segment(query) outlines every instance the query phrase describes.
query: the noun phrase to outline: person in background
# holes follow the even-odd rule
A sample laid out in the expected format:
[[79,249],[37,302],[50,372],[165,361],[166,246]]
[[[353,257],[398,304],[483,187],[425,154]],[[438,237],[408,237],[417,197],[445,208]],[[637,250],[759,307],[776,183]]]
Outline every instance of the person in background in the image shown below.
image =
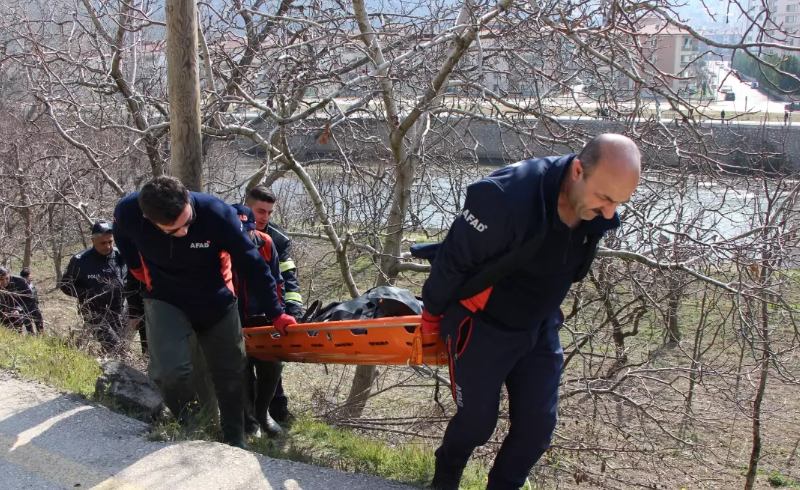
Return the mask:
[[34,317],[31,312],[33,308],[32,301],[32,293],[28,284],[22,277],[11,275],[8,270],[4,268],[0,268],[0,322],[11,328],[21,331],[24,330],[31,334],[37,334]]
[[25,267],[21,270],[20,275],[27,283],[31,291],[30,314],[37,329],[38,334],[39,333],[43,332],[43,317],[41,312],[37,289],[34,284],[30,268]]
[[[296,266],[291,256],[291,239],[286,231],[282,227],[271,220],[277,200],[275,196],[267,187],[260,185],[249,190],[244,204],[253,211],[256,219],[256,229],[269,235],[276,247],[279,257],[279,264],[284,286],[286,313],[298,320],[303,316],[303,301],[298,281]],[[279,382],[269,410],[271,416],[278,422],[285,422],[292,417],[288,409],[288,400],[283,389],[281,377]]]
[[123,346],[122,338],[125,330],[123,321],[124,305],[124,281],[127,271],[125,263],[119,250],[115,248],[111,224],[105,221],[97,221],[91,228],[93,246],[71,257],[59,288],[65,294],[77,298],[79,310],[87,326],[106,353],[118,352]]
[[[278,437],[284,431],[271,417],[268,410],[280,378],[283,365],[280,361],[265,361],[250,356],[245,371],[245,434],[257,437],[260,429],[270,437]],[[256,222],[251,210],[243,205],[232,205],[242,224],[244,232],[257,248],[260,254],[269,266],[272,277],[276,279],[276,294],[283,303],[283,279],[281,278],[277,251],[269,235],[256,230]],[[265,308],[257,300],[258,295],[252,290],[252,286],[239,271],[234,268],[233,273],[235,290],[238,298],[239,313],[243,328],[270,325]]]
[[218,399],[223,442],[245,449],[243,373],[245,354],[244,342],[232,280],[232,264],[251,286],[271,322],[280,333],[286,335],[288,326],[297,322],[285,313],[276,294],[276,284],[266,263],[251,240],[242,231],[242,224],[231,206],[217,198],[203,193],[189,192],[178,179],[162,175],[147,182],[140,191],[129,194],[118,202],[114,214],[114,234],[117,244],[133,274],[146,285],[144,303],[150,361],[148,373],[158,387],[168,407],[183,425],[193,425],[197,419],[192,407],[197,395],[190,384],[192,370],[190,336],[194,332],[204,354]]

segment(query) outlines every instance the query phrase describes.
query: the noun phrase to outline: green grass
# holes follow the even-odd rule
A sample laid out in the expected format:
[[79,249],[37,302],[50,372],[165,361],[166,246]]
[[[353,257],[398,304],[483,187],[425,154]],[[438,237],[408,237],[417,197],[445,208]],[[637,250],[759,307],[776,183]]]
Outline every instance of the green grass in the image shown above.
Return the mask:
[[[383,441],[359,435],[351,431],[332,427],[325,423],[307,418],[296,420],[287,430],[283,438],[275,439],[260,438],[249,441],[251,450],[275,458],[292,460],[352,472],[363,473],[422,487],[427,485],[433,476],[434,460],[433,448],[426,445],[407,444],[395,447],[388,446]],[[59,338],[22,335],[0,326],[0,368],[9,369],[28,379],[40,381],[60,389],[93,397],[95,381],[102,374],[97,361],[88,355],[67,345]],[[201,412],[194,427],[186,429],[173,421],[158,421],[152,424],[147,438],[152,441],[209,440],[220,441],[221,433],[208,416]],[[472,462],[465,472],[461,489],[476,490],[485,488],[487,471],[478,462]],[[99,402],[116,411],[131,415],[108,401],[101,398]]]
[[[292,423],[286,430],[283,436],[277,439],[262,438],[249,440],[250,450],[272,458],[288,460],[350,472],[366,474],[427,488],[433,476],[435,459],[433,449],[426,445],[407,444],[396,447],[387,446],[383,441],[359,435],[349,430],[335,428],[325,423],[308,418],[302,418]],[[152,426],[147,438],[152,441],[165,441],[200,440],[220,441],[221,435],[219,429],[211,424],[210,419],[201,417],[202,422],[192,429],[187,429],[174,422],[160,422]],[[461,489],[477,490],[485,488],[488,473],[480,463],[471,462],[464,474]]]
[[[290,460],[347,471],[367,474],[419,486],[425,486],[430,482],[433,475],[435,459],[432,448],[426,445],[407,444],[396,447],[387,446],[383,441],[358,435],[348,430],[334,428],[323,422],[305,418],[293,423],[283,438],[274,440],[264,438],[251,441],[251,449],[270,457]],[[460,488],[470,490],[485,489],[487,472],[479,463],[471,463],[465,472]]]
[[777,471],[773,471],[768,475],[767,479],[770,485],[774,487],[783,487],[800,488],[797,483],[794,479],[783,475]]
[[195,422],[189,427],[180,425],[175,419],[171,418],[167,420],[156,420],[150,425],[150,429],[147,435],[147,439],[152,442],[165,442],[195,440],[201,440],[222,442],[222,434],[221,430],[214,420],[213,416],[209,411],[199,408],[198,402],[195,401],[192,408],[199,409],[196,415]]
[[16,372],[24,378],[41,381],[56,388],[81,394],[88,397],[92,396],[96,380],[101,374],[100,367],[94,358],[65,344],[61,339],[53,337],[21,335],[0,325],[0,368],[8,369]]

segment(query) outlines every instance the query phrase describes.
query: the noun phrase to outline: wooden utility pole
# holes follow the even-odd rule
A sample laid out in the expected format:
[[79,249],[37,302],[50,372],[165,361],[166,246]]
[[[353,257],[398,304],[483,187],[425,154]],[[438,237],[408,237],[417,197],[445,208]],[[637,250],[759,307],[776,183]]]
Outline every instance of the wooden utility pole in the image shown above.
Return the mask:
[[[168,93],[170,102],[170,131],[172,175],[178,178],[190,191],[203,192],[202,167],[202,143],[201,130],[197,7],[196,0],[166,0]],[[193,366],[191,383],[203,408],[210,413],[214,419],[218,422],[218,406],[210,374],[201,348],[194,334],[190,337],[191,349],[191,358]]]
[[170,107],[171,157],[172,174],[182,181],[189,190],[203,192],[202,173],[202,144],[201,131],[197,9],[196,0],[166,0],[167,42],[167,70]]

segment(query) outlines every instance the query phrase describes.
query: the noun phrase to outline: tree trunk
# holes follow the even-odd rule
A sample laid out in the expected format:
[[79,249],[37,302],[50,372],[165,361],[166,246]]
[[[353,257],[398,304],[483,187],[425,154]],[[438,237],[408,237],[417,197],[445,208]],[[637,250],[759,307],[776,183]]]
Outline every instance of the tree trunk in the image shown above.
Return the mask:
[[370,396],[371,388],[374,381],[378,374],[378,370],[377,366],[367,365],[359,365],[356,368],[354,377],[348,397],[347,402],[347,407],[344,413],[351,417],[360,417]]
[[763,345],[760,366],[761,376],[757,390],[756,396],[753,402],[752,418],[753,422],[752,428],[753,438],[751,453],[744,490],[752,490],[755,483],[762,445],[761,436],[761,422],[762,406],[768,380],[769,360],[769,336],[768,305],[767,301],[762,300],[761,309],[761,317],[762,329],[761,333]]
[[[396,265],[399,260],[407,208],[410,200],[415,171],[420,162],[418,153],[424,138],[426,124],[430,109],[441,102],[441,95],[452,71],[477,36],[477,30],[473,27],[460,29],[459,36],[452,44],[452,50],[447,60],[438,70],[425,94],[406,117],[401,122],[400,114],[391,79],[388,75],[388,66],[379,73],[379,82],[386,112],[386,121],[389,127],[389,142],[395,163],[395,178],[394,193],[386,230],[386,236],[380,262],[381,273],[378,278],[377,285],[392,285],[397,277]],[[373,366],[358,366],[348,399],[349,411],[352,417],[361,415],[378,369]],[[355,17],[362,35],[361,39],[369,50],[376,66],[382,66],[385,61],[380,42],[368,18],[364,0],[354,0],[353,5]],[[466,0],[462,6],[456,24],[467,25],[467,20],[472,18],[473,0]],[[412,128],[417,128],[407,151],[406,137]],[[502,0],[499,6],[503,11],[510,5],[511,0]]]
[[[413,179],[413,167],[408,169],[409,159],[404,158],[402,136],[399,142],[394,141],[390,144],[396,164],[396,180],[394,196],[391,208],[382,257],[380,263],[381,273],[378,278],[377,286],[388,285],[393,282],[389,277],[390,271],[399,253],[402,236],[402,228],[410,186],[404,187],[410,171],[410,178]],[[360,417],[363,411],[370,394],[372,384],[377,374],[377,366],[359,365],[356,370],[347,401],[347,413],[352,417]],[[364,0],[355,0],[353,3],[354,13],[362,35],[362,40],[373,57],[376,66],[382,65],[385,61],[380,42],[369,21]],[[399,111],[394,93],[391,78],[387,76],[388,67],[379,73],[379,81],[386,112],[386,120],[390,134],[397,129],[394,121],[399,121]]]
[[682,339],[678,319],[678,312],[680,301],[680,294],[676,292],[669,297],[667,308],[667,319],[668,327],[666,339],[668,344],[676,344]]
[[[690,382],[684,406],[683,420],[681,425],[682,437],[686,438],[686,433],[692,420],[693,400],[697,383],[699,377],[698,370],[701,364],[701,359],[703,352],[702,348],[706,322],[706,314],[702,312],[696,329],[692,357],[692,362],[690,374]],[[707,307],[706,304],[708,292],[708,287],[705,287],[703,294],[700,311],[705,312]]]
[[16,152],[17,173],[19,176],[17,180],[19,187],[19,205],[20,203],[19,213],[22,218],[24,224],[24,228],[23,232],[25,237],[22,267],[30,267],[31,261],[33,236],[32,232],[31,217],[32,212],[29,206],[29,199],[27,191],[27,183],[23,177],[25,170],[20,160],[20,150],[17,144],[14,142],[15,154]]
[[48,221],[48,231],[51,250],[56,277],[56,285],[58,286],[61,282],[63,276],[61,260],[62,262],[62,249],[60,239],[62,235],[56,232],[55,225],[55,205],[51,204],[47,209]]
[[[31,266],[32,249],[33,235],[32,231],[31,208],[26,208],[22,211],[22,215],[24,222],[24,229],[25,237],[23,259],[22,267],[26,268]],[[27,197],[23,192],[23,197],[27,202]]]
[[199,80],[197,8],[195,0],[166,0],[168,86],[170,105],[171,156],[172,174],[181,180],[188,189],[199,192],[203,191],[202,170],[202,147],[200,109],[200,91]]
[[[195,0],[166,0],[167,22],[167,55],[168,87],[170,103],[171,157],[172,172],[190,191],[203,192],[202,167],[202,140],[201,135],[197,7]],[[210,374],[202,352],[193,332],[190,342],[193,370],[191,383],[202,406],[218,421],[218,406]]]

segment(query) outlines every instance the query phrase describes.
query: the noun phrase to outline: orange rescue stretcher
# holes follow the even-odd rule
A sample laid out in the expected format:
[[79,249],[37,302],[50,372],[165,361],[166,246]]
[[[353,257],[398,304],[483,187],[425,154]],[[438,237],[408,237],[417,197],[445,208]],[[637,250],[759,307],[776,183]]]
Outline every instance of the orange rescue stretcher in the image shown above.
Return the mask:
[[258,359],[313,363],[430,366],[447,364],[447,353],[445,344],[438,334],[422,334],[419,315],[411,316],[305,323],[289,326],[286,336],[282,336],[271,326],[244,328],[244,333],[247,355]]

